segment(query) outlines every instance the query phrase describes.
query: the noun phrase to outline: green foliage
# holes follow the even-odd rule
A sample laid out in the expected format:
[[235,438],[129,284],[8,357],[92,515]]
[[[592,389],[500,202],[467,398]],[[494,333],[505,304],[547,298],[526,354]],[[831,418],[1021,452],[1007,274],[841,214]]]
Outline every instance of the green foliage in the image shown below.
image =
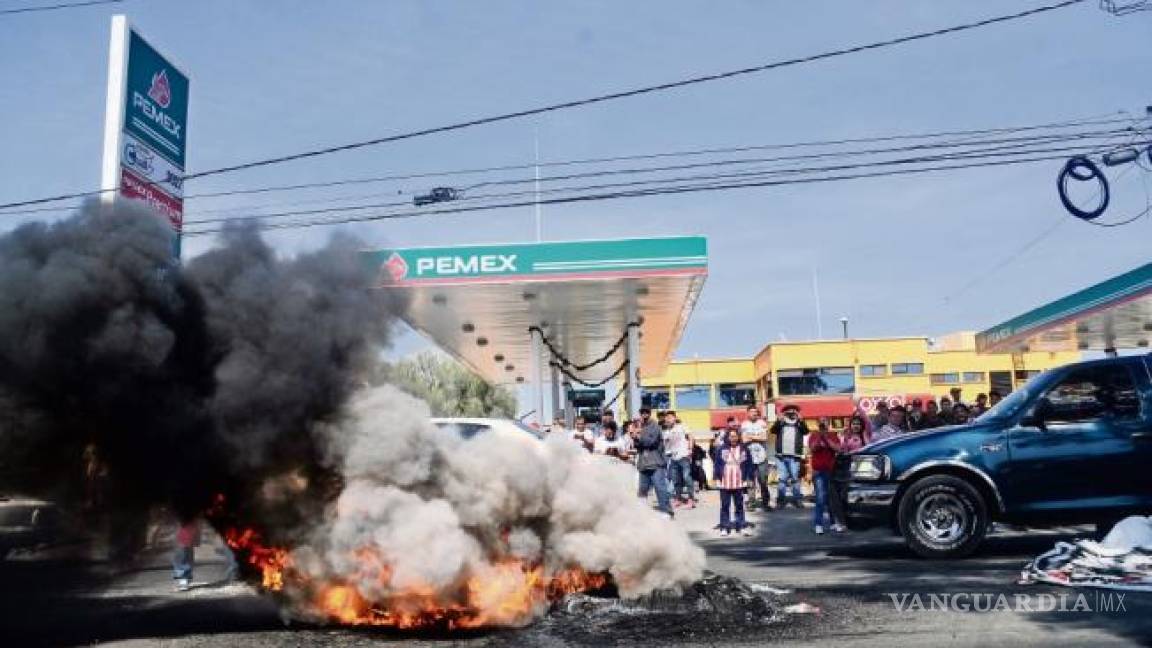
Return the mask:
[[423,352],[409,359],[405,359],[385,367],[376,377],[378,382],[388,382],[427,402],[434,416],[443,417],[484,417],[507,418],[514,417],[516,410],[516,398],[508,389],[491,384],[455,360],[434,352]]

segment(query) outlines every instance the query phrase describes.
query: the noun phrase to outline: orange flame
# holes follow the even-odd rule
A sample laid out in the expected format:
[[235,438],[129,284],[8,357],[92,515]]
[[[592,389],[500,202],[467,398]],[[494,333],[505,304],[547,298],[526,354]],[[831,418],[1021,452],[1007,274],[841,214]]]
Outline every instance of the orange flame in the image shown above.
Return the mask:
[[263,544],[260,535],[254,529],[247,529],[242,532],[232,529],[227,529],[224,534],[224,539],[231,549],[241,555],[247,563],[258,569],[262,575],[262,587],[267,590],[276,592],[283,590],[285,571],[293,566],[288,550],[276,547],[269,547]]
[[[288,549],[263,545],[261,534],[252,529],[241,531],[230,529],[225,532],[225,540],[244,560],[261,574],[263,590],[287,593],[294,611],[303,617],[351,625],[385,626],[401,629],[444,627],[448,629],[523,625],[539,614],[548,603],[573,593],[604,587],[608,578],[601,574],[590,574],[579,568],[570,568],[546,575],[544,567],[513,559],[497,562],[472,575],[454,595],[447,595],[430,587],[411,586],[397,589],[392,582],[392,569],[374,548],[364,547],[352,552],[358,570],[345,578],[324,582],[313,581],[296,569]],[[371,583],[384,594],[372,601],[353,583]]]

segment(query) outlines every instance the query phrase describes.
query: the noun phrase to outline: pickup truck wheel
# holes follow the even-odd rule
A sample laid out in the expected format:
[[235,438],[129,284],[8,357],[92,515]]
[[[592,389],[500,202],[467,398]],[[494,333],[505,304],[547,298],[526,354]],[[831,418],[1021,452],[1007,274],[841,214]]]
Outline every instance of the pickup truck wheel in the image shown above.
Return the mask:
[[989,521],[987,507],[980,493],[967,481],[950,475],[936,475],[923,478],[910,485],[900,500],[897,513],[899,526],[907,545],[921,557],[935,559],[964,557],[972,553],[982,541],[987,531]]

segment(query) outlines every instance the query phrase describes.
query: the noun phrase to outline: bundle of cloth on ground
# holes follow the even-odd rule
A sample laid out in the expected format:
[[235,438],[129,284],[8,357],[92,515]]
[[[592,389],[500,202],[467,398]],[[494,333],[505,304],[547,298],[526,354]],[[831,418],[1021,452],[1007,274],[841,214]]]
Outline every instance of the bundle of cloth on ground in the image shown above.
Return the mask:
[[1045,583],[1068,586],[1078,586],[1141,591],[1152,591],[1152,517],[1132,516],[1117,523],[1102,541],[1080,540],[1071,543],[1059,541],[1053,549],[1041,555],[1025,566],[1021,576],[1021,583]]

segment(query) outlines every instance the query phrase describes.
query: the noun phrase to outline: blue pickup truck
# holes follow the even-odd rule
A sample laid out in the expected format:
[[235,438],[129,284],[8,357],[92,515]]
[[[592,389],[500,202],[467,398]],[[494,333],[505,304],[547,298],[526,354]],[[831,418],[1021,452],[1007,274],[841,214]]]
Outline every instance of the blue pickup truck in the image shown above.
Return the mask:
[[1050,370],[1035,377],[971,423],[916,432],[871,444],[852,454],[838,457],[835,474],[836,495],[841,499],[850,529],[887,525],[903,536],[911,550],[927,558],[963,557],[976,549],[995,520],[1029,527],[1079,523],[1108,523],[1130,514],[1152,514],[1152,355],[1083,362]]

